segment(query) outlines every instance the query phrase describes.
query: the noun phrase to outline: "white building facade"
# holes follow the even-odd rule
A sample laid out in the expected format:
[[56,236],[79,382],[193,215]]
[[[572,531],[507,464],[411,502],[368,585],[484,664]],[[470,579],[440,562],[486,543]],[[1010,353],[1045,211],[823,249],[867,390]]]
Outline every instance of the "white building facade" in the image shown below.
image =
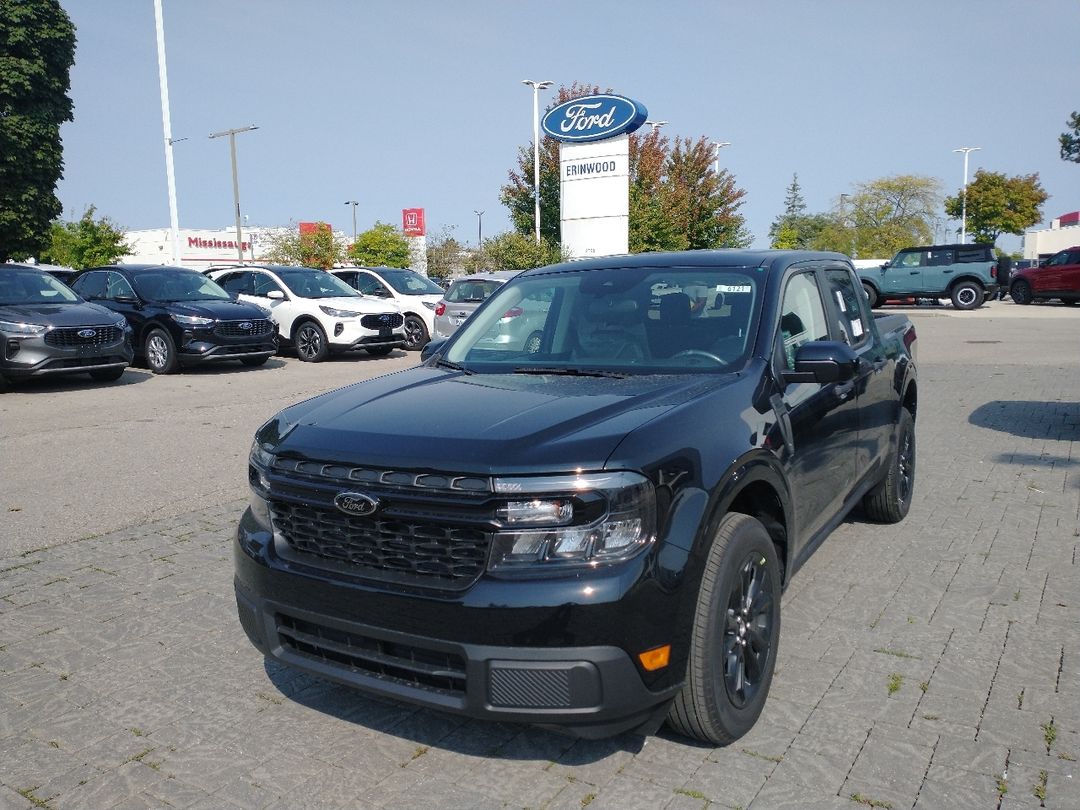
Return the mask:
[[1022,258],[1027,259],[1034,259],[1045,258],[1061,250],[1080,245],[1080,211],[1064,214],[1053,220],[1050,228],[1025,232],[1022,238]]

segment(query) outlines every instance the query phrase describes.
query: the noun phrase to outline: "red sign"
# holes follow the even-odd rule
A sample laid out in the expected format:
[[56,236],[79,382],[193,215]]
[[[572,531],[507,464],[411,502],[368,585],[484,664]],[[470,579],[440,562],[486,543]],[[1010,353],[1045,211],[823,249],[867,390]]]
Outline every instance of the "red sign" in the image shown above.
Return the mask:
[[424,208],[410,208],[402,210],[402,227],[405,236],[415,237],[425,235]]
[[324,222],[299,222],[299,233],[302,235],[315,234],[321,231],[331,231],[329,224]]

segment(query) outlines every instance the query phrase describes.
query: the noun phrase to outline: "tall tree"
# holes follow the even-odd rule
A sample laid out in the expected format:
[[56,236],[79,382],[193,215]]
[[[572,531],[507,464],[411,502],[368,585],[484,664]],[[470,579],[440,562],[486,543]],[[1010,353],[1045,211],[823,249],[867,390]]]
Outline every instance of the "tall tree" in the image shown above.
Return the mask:
[[[1040,182],[1038,173],[1022,176],[1007,177],[1004,173],[991,172],[980,169],[975,174],[974,179],[967,187],[967,228],[974,236],[975,241],[993,244],[1001,233],[1022,234],[1024,230],[1042,220],[1042,206],[1048,197]],[[955,219],[962,216],[964,198],[962,189],[957,195],[944,199],[944,212]]]
[[409,268],[409,244],[399,229],[388,223],[377,222],[372,228],[359,234],[354,244],[348,248],[348,257],[355,263],[366,266],[383,266],[401,268]]
[[335,237],[329,225],[321,222],[320,227],[302,232],[295,227],[268,234],[264,238],[266,245],[260,251],[259,260],[278,264],[293,265],[329,269],[342,262],[344,255],[344,250],[341,244]]
[[521,270],[557,263],[567,258],[557,246],[542,238],[539,244],[535,241],[534,235],[508,232],[483,241],[482,249],[469,255],[465,263],[466,269],[471,272],[490,270],[516,269]]
[[427,272],[430,278],[445,279],[462,270],[468,251],[453,235],[453,226],[445,226],[441,234],[434,236],[429,236],[427,240]]
[[48,242],[51,222],[60,216],[63,208],[55,193],[57,183],[62,176],[63,162],[60,125],[73,119],[69,75],[74,59],[76,37],[74,27],[57,0],[0,0],[0,261],[37,255]]
[[1073,111],[1067,121],[1067,126],[1070,130],[1059,135],[1060,151],[1062,160],[1080,163],[1080,112]]
[[37,257],[43,262],[66,266],[76,269],[111,264],[121,257],[131,253],[130,246],[125,242],[123,232],[105,216],[95,220],[96,207],[90,206],[79,220],[67,222],[54,221],[50,226],[48,244]]
[[801,192],[796,172],[786,192],[784,212],[774,220],[769,229],[770,244],[773,248],[784,249],[805,249],[811,246],[832,218],[825,215],[809,215],[805,214],[806,204]]
[[844,221],[837,215],[816,237],[812,245],[816,249],[834,250],[862,257],[890,257],[903,247],[931,243],[941,204],[940,184],[937,179],[918,175],[896,175],[858,184],[847,203]]

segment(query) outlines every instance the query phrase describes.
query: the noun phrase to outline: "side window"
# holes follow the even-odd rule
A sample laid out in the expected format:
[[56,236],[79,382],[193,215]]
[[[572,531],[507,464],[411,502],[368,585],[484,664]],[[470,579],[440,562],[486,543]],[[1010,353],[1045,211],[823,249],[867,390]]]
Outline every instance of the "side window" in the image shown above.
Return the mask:
[[136,298],[135,294],[130,284],[125,277],[118,273],[114,272],[109,272],[107,281],[106,298],[113,300],[120,298]]
[[860,294],[856,288],[849,272],[839,269],[831,269],[826,271],[830,297],[834,304],[838,313],[838,324],[843,340],[850,345],[856,346],[864,342],[868,335],[868,325],[865,314],[860,304]]
[[810,341],[829,339],[829,332],[824,309],[816,276],[813,272],[803,272],[792,276],[785,289],[779,327],[779,352],[783,368],[793,370],[795,355],[799,347]]
[[276,291],[282,291],[280,286],[269,276],[263,273],[255,272],[253,282],[253,290],[252,294],[256,296],[265,297],[271,292]]
[[1068,264],[1080,264],[1080,250],[1073,250],[1069,252]]
[[900,253],[895,264],[900,267],[911,268],[923,266],[923,252],[919,251],[912,251]]
[[355,286],[361,294],[385,298],[391,296],[380,281],[372,276],[365,273],[358,273]]
[[236,272],[227,274],[218,279],[218,283],[231,295],[246,294],[253,295],[253,290],[251,282],[251,274],[244,272]]
[[1057,266],[1067,264],[1069,255],[1067,251],[1063,251],[1054,255],[1046,262],[1046,266]]
[[102,299],[106,296],[107,273],[103,271],[86,273],[76,281],[73,288],[77,293],[87,300]]
[[926,263],[927,266],[945,266],[955,263],[954,256],[954,251],[951,249],[933,249],[928,252]]
[[956,262],[961,263],[991,261],[993,257],[988,255],[988,251],[985,247],[979,246],[973,246],[968,248],[961,248],[957,250]]

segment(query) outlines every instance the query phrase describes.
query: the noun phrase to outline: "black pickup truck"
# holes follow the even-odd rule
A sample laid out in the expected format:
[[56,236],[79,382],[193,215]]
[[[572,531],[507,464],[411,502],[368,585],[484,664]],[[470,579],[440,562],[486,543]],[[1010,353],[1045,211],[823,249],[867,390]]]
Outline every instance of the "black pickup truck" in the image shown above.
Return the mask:
[[284,664],[373,693],[473,717],[535,723],[594,738],[630,730],[652,734],[665,719],[680,733],[722,745],[750,730],[766,701],[778,650],[782,588],[854,506],[872,521],[899,522],[909,510],[914,480],[917,396],[914,328],[902,314],[874,319],[849,259],[834,253],[725,250],[610,257],[529,270],[503,286],[447,341],[429,343],[420,366],[337,390],[287,408],[259,429],[248,460],[252,499],[240,522],[235,550],[235,589],[241,623],[258,650]]

